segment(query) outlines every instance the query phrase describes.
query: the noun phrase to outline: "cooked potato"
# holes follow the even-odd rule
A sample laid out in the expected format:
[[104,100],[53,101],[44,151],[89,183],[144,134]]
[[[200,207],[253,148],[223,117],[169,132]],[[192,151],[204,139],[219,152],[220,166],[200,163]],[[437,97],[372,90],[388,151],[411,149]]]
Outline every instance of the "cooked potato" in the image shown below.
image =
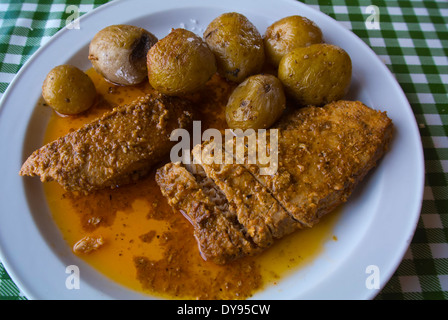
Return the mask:
[[121,85],[132,85],[140,83],[147,78],[146,59],[146,55],[148,51],[158,40],[153,34],[144,29],[130,25],[112,25],[101,30],[95,35],[90,44],[89,49],[89,58],[95,70],[110,82]]
[[72,115],[80,113],[90,108],[94,103],[96,96],[96,89],[93,82],[88,75],[81,70],[74,66],[68,65],[61,65],[52,69],[45,78],[42,88],[42,95],[47,104],[51,106],[56,111],[61,114]]
[[286,93],[292,96],[302,105],[314,105],[319,106],[343,98],[347,92],[351,81],[352,67],[350,56],[341,48],[337,46],[328,44],[315,44],[310,46],[294,49],[284,56],[281,60],[279,65],[278,76],[285,88]]
[[247,129],[265,129],[271,126],[281,115],[285,108],[286,100],[282,85],[279,79],[272,75],[255,75],[249,77],[236,87],[229,98],[226,108],[226,121],[230,128],[246,130]]
[[201,87],[216,73],[217,69],[215,58],[213,54],[204,41],[192,32],[184,29],[173,29],[167,36],[162,39],[148,51],[147,58],[148,76],[149,82],[153,88],[167,95],[182,95],[193,92]]
[[302,16],[295,15],[280,19],[267,28],[264,37],[264,43],[267,60],[275,66],[278,66],[281,59],[284,55],[293,49],[323,42],[322,31],[314,22]]
[[242,14],[232,12],[223,14],[212,21],[206,29],[203,35],[206,42],[216,56],[219,74],[231,81],[239,83],[246,79],[249,76],[260,72],[264,62],[265,57],[263,43],[263,39],[253,24]]

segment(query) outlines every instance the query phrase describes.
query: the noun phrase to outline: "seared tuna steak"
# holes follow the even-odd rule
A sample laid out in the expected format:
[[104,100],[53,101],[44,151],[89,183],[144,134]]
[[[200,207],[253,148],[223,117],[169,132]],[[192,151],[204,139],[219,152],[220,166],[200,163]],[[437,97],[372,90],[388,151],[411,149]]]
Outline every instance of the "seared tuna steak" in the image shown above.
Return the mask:
[[105,114],[100,118],[44,146],[32,153],[23,165],[20,171],[21,176],[39,176],[42,181],[56,181],[69,191],[82,191],[87,192],[98,189],[111,188],[132,182],[149,172],[152,166],[161,161],[170,151],[175,142],[170,141],[171,132],[178,128],[189,128],[192,123],[192,110],[187,100],[175,97],[170,97],[157,93],[151,93],[128,105],[120,106]]
[[[193,224],[198,244],[204,258],[221,264],[248,255],[256,254],[267,248],[276,240],[298,229],[315,225],[323,215],[328,213],[347,200],[355,187],[378,162],[387,150],[392,136],[392,122],[385,113],[371,109],[360,102],[338,101],[322,107],[306,107],[286,114],[275,126],[278,131],[278,169],[274,174],[268,175],[260,174],[261,164],[245,162],[240,164],[201,163],[200,150],[198,146],[192,151],[197,164],[184,166],[179,163],[170,163],[158,170],[157,180],[162,192],[174,208],[181,211]],[[207,181],[207,186],[201,185],[200,181]],[[175,170],[183,174],[174,174]],[[202,172],[199,176],[193,172]]]

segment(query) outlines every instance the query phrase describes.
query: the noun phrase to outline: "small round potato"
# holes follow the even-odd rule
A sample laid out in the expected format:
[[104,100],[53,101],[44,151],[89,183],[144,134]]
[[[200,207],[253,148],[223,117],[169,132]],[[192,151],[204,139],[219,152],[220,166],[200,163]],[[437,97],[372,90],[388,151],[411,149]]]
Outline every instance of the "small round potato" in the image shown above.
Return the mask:
[[243,130],[250,129],[256,130],[269,128],[281,115],[285,108],[286,100],[282,85],[279,79],[273,75],[261,74],[249,77],[236,87],[229,98],[226,108],[226,121],[230,128]]
[[148,79],[152,87],[162,93],[169,95],[183,95],[194,92],[202,87],[217,71],[216,63],[214,55],[203,40],[192,32],[184,29],[179,28],[173,30],[148,51],[147,57]]
[[218,69],[219,74],[231,81],[239,83],[246,79],[249,76],[260,72],[264,62],[265,56],[262,37],[255,27],[244,15],[233,12],[225,13],[213,20],[206,29],[203,35],[204,39],[215,55],[217,59]]
[[148,51],[158,40],[153,34],[141,28],[130,25],[111,25],[99,31],[92,40],[89,47],[89,58],[95,70],[103,76],[107,80],[115,84],[124,85],[134,85],[143,81],[147,77],[146,60],[146,55]]
[[322,30],[313,21],[301,16],[295,15],[280,19],[267,28],[264,37],[264,43],[267,60],[273,65],[277,67],[282,57],[287,53],[293,49],[323,42]]
[[343,49],[337,46],[328,44],[315,44],[311,46],[293,49],[281,59],[278,71],[278,76],[285,88],[286,93],[295,98],[300,105],[312,105],[319,106],[343,98],[347,92],[351,81],[352,69],[352,65],[350,57]]
[[93,82],[88,75],[81,70],[74,66],[68,65],[61,65],[52,69],[45,78],[42,88],[42,95],[46,103],[52,107],[56,111],[61,114],[72,115],[80,113],[90,108],[94,103],[96,96],[96,89]]

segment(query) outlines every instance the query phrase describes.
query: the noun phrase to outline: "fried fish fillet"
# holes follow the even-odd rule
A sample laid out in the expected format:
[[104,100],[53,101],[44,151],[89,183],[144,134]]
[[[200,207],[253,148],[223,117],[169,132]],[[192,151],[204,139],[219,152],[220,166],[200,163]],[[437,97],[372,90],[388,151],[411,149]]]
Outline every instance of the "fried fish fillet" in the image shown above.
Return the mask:
[[[337,101],[322,107],[308,107],[299,109],[285,115],[275,126],[278,131],[277,171],[271,174],[261,174],[262,164],[249,162],[246,157],[242,163],[211,163],[199,160],[198,145],[193,151],[193,157],[204,172],[215,190],[222,195],[219,203],[226,203],[233,214],[225,214],[217,210],[210,213],[215,220],[210,220],[200,228],[194,228],[200,249],[202,243],[207,243],[208,255],[213,257],[215,261],[229,261],[241,257],[242,253],[249,255],[258,253],[268,247],[274,240],[301,228],[314,226],[325,215],[347,200],[355,188],[384,155],[390,144],[393,133],[393,123],[386,113],[374,110],[357,101]],[[227,250],[225,257],[219,258],[222,251],[218,238],[209,236],[215,230],[225,233],[226,224],[214,222],[219,215],[236,225],[241,226],[239,236],[255,245],[239,250],[233,249],[236,255]],[[158,183],[164,195],[172,202],[170,191],[177,182],[162,167],[158,172]],[[191,207],[177,201],[175,208],[184,212],[186,216],[192,216]],[[216,200],[208,198],[208,211],[213,210],[213,206],[218,207]],[[202,143],[203,150],[213,142]],[[215,145],[209,150],[218,150]],[[268,149],[270,139],[266,139]],[[183,196],[188,198],[188,190]]]
[[274,240],[282,237],[300,228],[300,224],[289,214],[273,196],[270,191],[262,184],[241,164],[233,164],[217,163],[206,163],[200,160],[200,154],[201,150],[198,146],[193,149],[193,157],[200,165],[208,176],[225,195],[230,205],[234,208],[238,220],[244,227],[251,240],[260,247],[268,247],[273,244]]
[[170,97],[154,92],[138,99],[131,104],[117,107],[105,114],[100,118],[36,150],[24,163],[19,174],[23,176],[40,176],[41,181],[56,181],[69,191],[81,191],[85,192],[105,188],[111,188],[132,182],[149,172],[150,168],[163,159],[169,152],[174,143],[170,139],[171,132],[175,129],[180,128],[189,129],[193,119],[192,109],[188,101],[177,97]]
[[206,260],[212,261],[218,264],[223,264],[229,261],[257,252],[257,246],[244,235],[245,230],[236,220],[232,218],[235,214],[229,206],[226,199],[214,189],[210,182],[204,181],[200,174],[191,168],[189,170],[180,163],[169,163],[157,171],[156,178],[157,183],[162,186],[162,192],[172,207],[180,211],[190,222],[194,228],[194,232],[202,257]]
[[278,163],[278,171],[272,175],[260,175],[260,166],[251,164],[246,166],[258,180],[270,190],[273,195],[290,214],[304,225],[310,227],[317,223],[321,217],[328,213],[347,200],[355,188],[371,169],[375,167],[389,147],[393,132],[393,125],[391,120],[385,112],[376,111],[357,101],[337,101],[320,108],[311,106],[294,112],[285,116],[276,126],[279,130]]

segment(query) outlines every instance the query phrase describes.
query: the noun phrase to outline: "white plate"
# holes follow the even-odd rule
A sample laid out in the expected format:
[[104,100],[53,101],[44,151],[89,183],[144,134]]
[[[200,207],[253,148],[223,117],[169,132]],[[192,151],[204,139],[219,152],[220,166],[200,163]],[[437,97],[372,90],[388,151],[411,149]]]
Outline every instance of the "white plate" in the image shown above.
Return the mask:
[[[341,46],[350,54],[353,64],[353,80],[349,97],[361,101],[374,108],[386,111],[395,124],[395,136],[390,149],[379,165],[353,194],[334,230],[339,240],[327,244],[324,251],[313,262],[277,284],[255,295],[253,299],[372,299],[380,289],[369,289],[366,283],[369,273],[368,266],[375,265],[379,272],[380,288],[384,286],[400,263],[414,233],[421,207],[424,182],[424,163],[420,136],[413,113],[399,85],[387,68],[367,45],[339,23],[324,14],[296,1],[244,0],[189,1],[171,0],[158,1],[138,0],[120,0],[104,5],[81,18],[79,30],[63,29],[33,55],[17,75],[2,98],[0,114],[1,176],[0,197],[0,237],[1,259],[8,273],[28,299],[137,299],[146,297],[113,283],[72,254],[51,218],[39,179],[23,179],[18,174],[22,163],[31,152],[41,146],[49,114],[33,108],[41,93],[41,85],[48,71],[56,65],[70,63],[84,69],[91,67],[87,55],[89,42],[97,31],[108,25],[123,23],[142,26],[161,38],[174,27],[185,27],[200,35],[211,20],[223,12],[236,11],[247,16],[263,34],[267,26],[280,18],[295,14],[308,17],[321,27],[326,41]],[[67,276],[66,267],[70,265],[77,265],[82,270],[80,290],[67,290],[65,283]]]

